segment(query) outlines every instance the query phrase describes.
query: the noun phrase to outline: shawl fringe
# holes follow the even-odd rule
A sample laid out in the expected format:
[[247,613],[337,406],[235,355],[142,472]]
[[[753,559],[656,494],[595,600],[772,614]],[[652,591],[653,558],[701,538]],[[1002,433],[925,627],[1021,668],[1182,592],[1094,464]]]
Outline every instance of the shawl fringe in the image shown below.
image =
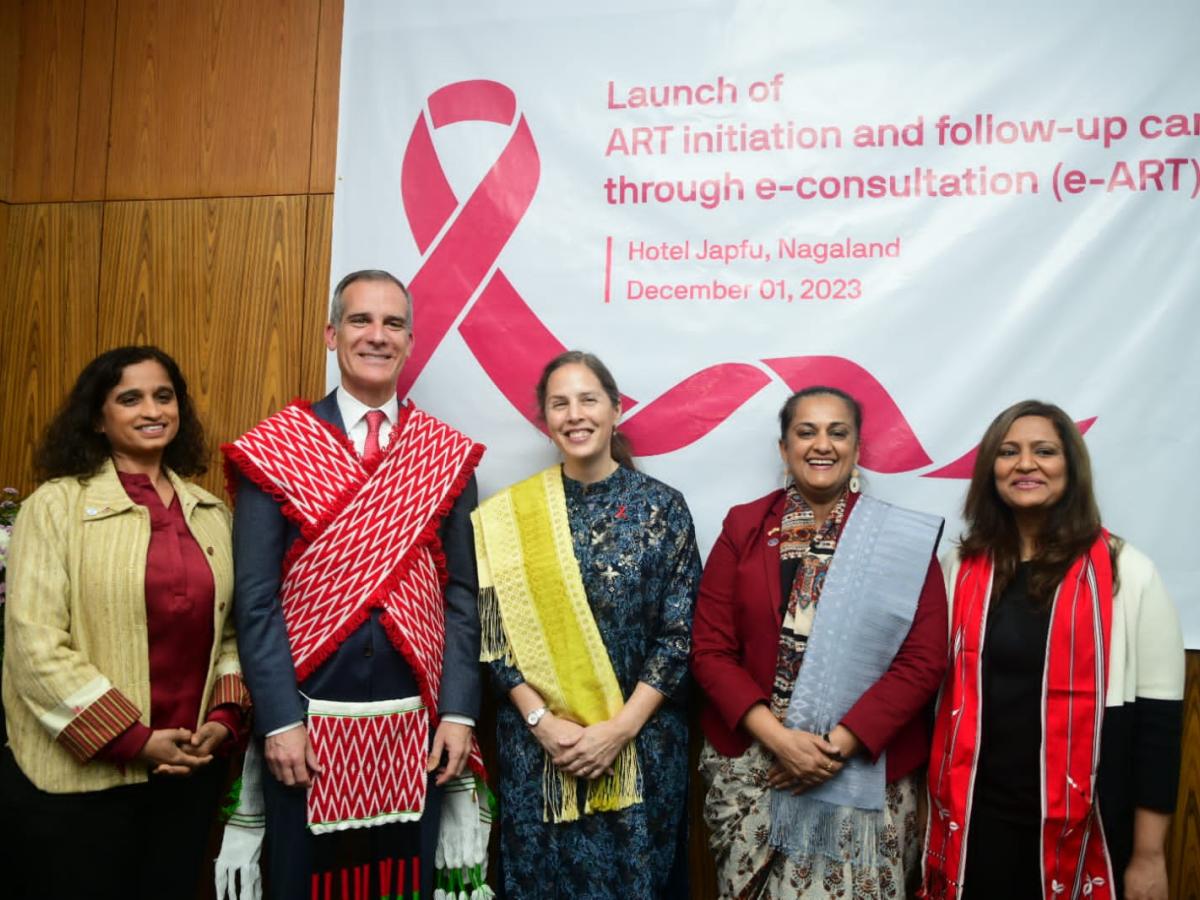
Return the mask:
[[850,859],[868,869],[876,869],[880,866],[879,846],[884,824],[883,811],[851,808],[825,803],[799,804],[782,804],[780,791],[772,791],[770,800],[771,812],[770,844],[781,848],[790,855],[806,857],[820,855],[835,863],[841,864]]
[[344,641],[368,619],[372,608],[372,603],[368,602],[364,604],[349,617],[323,642],[314,649],[296,669],[296,682],[302,682],[333,654]]
[[[613,763],[613,774],[586,783],[584,814],[618,811],[643,802],[643,782],[634,742],[630,741],[620,751]],[[579,792],[579,779],[562,771],[555,766],[548,755],[543,754],[543,820],[556,823],[579,821],[581,813],[578,802]]]
[[499,603],[494,586],[489,585],[485,587],[481,585],[478,596],[478,602],[481,627],[481,647],[480,662],[489,662],[501,660],[512,667],[515,663],[503,626]]

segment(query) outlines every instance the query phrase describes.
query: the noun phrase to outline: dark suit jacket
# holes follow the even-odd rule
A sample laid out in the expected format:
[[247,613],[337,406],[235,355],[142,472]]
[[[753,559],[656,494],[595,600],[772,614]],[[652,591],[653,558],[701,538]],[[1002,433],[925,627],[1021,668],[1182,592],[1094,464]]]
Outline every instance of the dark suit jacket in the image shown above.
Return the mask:
[[[305,706],[300,693],[329,700],[366,701],[412,696],[420,693],[409,665],[389,642],[377,609],[299,686],[297,682],[279,598],[282,561],[300,532],[285,517],[278,502],[244,477],[238,487],[234,521],[235,589],[234,612],[244,676],[254,703],[254,732],[262,735],[304,718]],[[481,684],[479,653],[480,632],[473,533],[469,515],[477,503],[477,487],[473,476],[439,527],[450,579],[445,590],[446,614],[446,642],[439,698],[439,714],[456,714],[478,719]],[[345,431],[334,392],[311,407],[318,417]]]
[[[768,531],[779,526],[785,506],[785,491],[779,490],[752,502],[733,507],[726,516],[721,534],[709,555],[702,577],[693,625],[692,672],[707,696],[700,723],[707,738],[725,756],[741,755],[752,741],[739,723],[755,703],[769,704],[777,663],[782,601],[779,547],[768,543]],[[893,782],[927,761],[930,741],[927,708],[940,684],[947,660],[947,601],[940,566],[932,558],[910,631],[888,670],[853,706],[841,722],[859,738],[873,759],[887,748],[887,779]],[[846,508],[850,517],[856,494]]]

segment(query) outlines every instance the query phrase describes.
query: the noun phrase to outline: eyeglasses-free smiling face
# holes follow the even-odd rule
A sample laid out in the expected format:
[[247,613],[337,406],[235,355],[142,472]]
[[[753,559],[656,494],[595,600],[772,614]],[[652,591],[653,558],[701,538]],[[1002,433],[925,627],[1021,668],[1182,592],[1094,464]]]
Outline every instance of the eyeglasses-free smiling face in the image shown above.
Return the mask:
[[834,501],[844,490],[858,461],[859,443],[852,411],[840,397],[826,394],[814,394],[801,399],[796,406],[784,440],[780,442],[780,455],[798,490],[811,506],[820,506]]
[[567,363],[554,370],[547,381],[544,415],[549,435],[562,453],[565,473],[576,480],[593,481],[610,474],[617,466],[611,455],[610,440],[620,416],[620,405],[614,405],[595,374],[583,363]]
[[163,366],[155,360],[147,360],[124,367],[118,384],[110,390],[101,408],[97,428],[107,439],[118,468],[122,470],[125,460],[141,463],[158,461],[179,430],[179,409],[176,394],[169,375]]
[[344,310],[341,323],[326,325],[325,342],[328,350],[336,351],[343,387],[353,396],[369,406],[379,406],[393,395],[401,369],[411,353],[413,340],[408,299],[396,285],[388,281],[363,279],[347,285],[342,295]]
[[1063,445],[1051,420],[1042,416],[1023,416],[1013,422],[999,447],[994,465],[995,485],[1001,500],[1016,512],[1034,512],[1047,510],[1054,506],[1065,494],[1069,472]]

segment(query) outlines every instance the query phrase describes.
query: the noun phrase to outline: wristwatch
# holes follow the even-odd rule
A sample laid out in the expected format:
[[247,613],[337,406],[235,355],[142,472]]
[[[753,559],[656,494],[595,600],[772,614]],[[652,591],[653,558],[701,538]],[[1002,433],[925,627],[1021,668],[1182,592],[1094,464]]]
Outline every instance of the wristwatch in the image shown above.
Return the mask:
[[542,706],[529,712],[525,718],[526,723],[530,729],[535,728],[541,720],[549,711],[546,706]]

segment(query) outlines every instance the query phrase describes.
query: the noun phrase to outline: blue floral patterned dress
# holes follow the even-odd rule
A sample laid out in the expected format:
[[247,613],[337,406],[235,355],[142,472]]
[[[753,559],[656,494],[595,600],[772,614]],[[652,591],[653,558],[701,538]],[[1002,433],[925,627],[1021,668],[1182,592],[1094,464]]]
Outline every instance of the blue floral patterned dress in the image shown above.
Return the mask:
[[542,771],[545,754],[506,695],[523,680],[520,671],[500,661],[490,663],[501,698],[497,717],[500,817],[505,896],[510,900],[632,898],[661,897],[671,868],[683,822],[687,766],[687,734],[685,690],[693,608],[701,570],[691,516],[681,493],[646,475],[623,468],[601,481],[587,486],[563,476],[570,529],[590,605],[624,697],[628,698],[640,680],[664,694],[667,699],[635,739],[643,780],[643,802],[620,811],[582,815],[577,822],[554,824],[543,821]]

